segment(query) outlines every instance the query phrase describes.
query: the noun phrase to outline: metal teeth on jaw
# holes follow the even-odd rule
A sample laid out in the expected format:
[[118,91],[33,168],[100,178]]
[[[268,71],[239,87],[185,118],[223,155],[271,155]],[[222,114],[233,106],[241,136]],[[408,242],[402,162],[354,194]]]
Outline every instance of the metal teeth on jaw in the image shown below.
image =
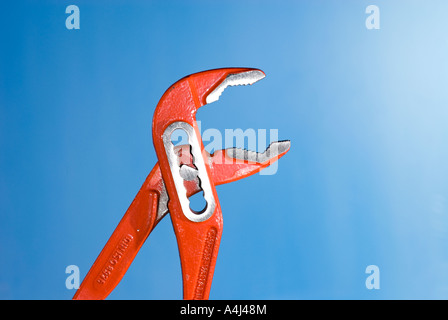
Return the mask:
[[236,159],[253,162],[260,163],[266,162],[274,158],[287,151],[290,147],[290,143],[289,139],[284,141],[272,142],[268,147],[263,153],[256,152],[238,148],[230,148],[226,149],[226,154],[230,157]]
[[264,78],[265,74],[258,70],[252,70],[250,71],[228,75],[225,80],[216,87],[206,98],[206,103],[208,104],[217,101],[224,90],[229,86],[246,85],[250,85]]

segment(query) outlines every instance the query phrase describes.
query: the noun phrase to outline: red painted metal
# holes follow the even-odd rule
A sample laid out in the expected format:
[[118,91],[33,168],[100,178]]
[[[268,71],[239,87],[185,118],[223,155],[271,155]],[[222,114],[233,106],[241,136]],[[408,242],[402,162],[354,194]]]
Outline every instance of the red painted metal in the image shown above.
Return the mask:
[[184,122],[193,127],[197,138],[201,145],[201,150],[204,150],[199,129],[196,122],[196,113],[199,108],[206,104],[206,96],[230,75],[255,70],[247,68],[227,68],[206,71],[190,75],[178,81],[167,90],[158,103],[153,118],[153,140],[163,177],[170,200],[168,205],[179,249],[183,279],[183,299],[208,299],[223,228],[223,222],[221,209],[215,187],[215,183],[211,178],[211,170],[207,160],[203,154],[207,174],[211,182],[211,188],[216,206],[211,217],[201,222],[195,222],[188,219],[183,212],[169,164],[163,140],[164,133],[168,126],[175,122]]
[[[221,237],[223,224],[221,210],[215,186],[238,180],[258,172],[283,156],[288,150],[284,151],[275,158],[262,163],[231,159],[226,154],[224,149],[210,155],[204,149],[195,117],[197,109],[205,104],[206,96],[229,75],[258,69],[238,68],[226,68],[206,71],[188,76],[178,81],[165,92],[155,110],[153,121],[153,141],[159,161],[151,171],[125,214],[86,276],[73,299],[105,299],[120,281],[148,236],[163,216],[157,215],[159,202],[165,185],[169,199],[168,206],[177,239],[181,261],[183,279],[184,299],[208,299]],[[216,205],[214,212],[206,221],[194,222],[187,219],[183,213],[176,190],[162,139],[165,129],[171,124],[178,121],[186,122],[193,127],[201,148],[208,177],[211,183],[213,195]],[[193,160],[188,146],[175,147],[181,163],[193,167]],[[183,181],[188,197],[202,190],[197,178],[191,181]]]

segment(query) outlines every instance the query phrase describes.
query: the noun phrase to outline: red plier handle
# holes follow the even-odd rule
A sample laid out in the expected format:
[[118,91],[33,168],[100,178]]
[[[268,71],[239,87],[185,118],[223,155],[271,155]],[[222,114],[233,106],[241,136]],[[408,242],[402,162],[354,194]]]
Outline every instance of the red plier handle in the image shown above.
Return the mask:
[[[159,192],[155,190],[151,182],[156,181],[160,181],[160,171],[157,166],[151,172],[115,230],[86,276],[77,292],[73,298],[82,300],[105,299],[113,290],[122,278],[131,264],[141,247],[154,227],[155,227],[159,200]],[[154,176],[159,174],[159,180]]]
[[[216,182],[212,179],[210,166],[204,153],[204,147],[196,119],[196,113],[199,108],[218,99],[222,92],[227,86],[252,84],[266,76],[260,69],[244,68],[223,68],[192,74],[176,82],[165,92],[158,104],[154,113],[152,130],[154,145],[160,165],[163,179],[170,199],[169,209],[179,249],[182,270],[184,299],[208,299],[221,238],[223,227],[223,221],[221,208],[215,186]],[[180,173],[181,168],[174,152],[170,136],[177,130],[182,130],[186,134],[197,175],[200,182],[206,204],[202,211],[196,212],[190,208],[184,185],[185,180]]]

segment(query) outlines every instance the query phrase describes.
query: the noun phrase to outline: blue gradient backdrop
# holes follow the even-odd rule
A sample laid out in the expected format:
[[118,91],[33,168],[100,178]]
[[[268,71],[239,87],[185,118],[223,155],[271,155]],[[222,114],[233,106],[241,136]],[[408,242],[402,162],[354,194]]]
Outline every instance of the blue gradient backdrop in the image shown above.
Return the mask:
[[[2,1],[0,8],[0,299],[70,299],[75,293],[65,288],[65,267],[78,264],[83,278],[157,160],[152,144],[151,119],[157,102],[167,87],[187,74],[218,67],[243,66],[262,68],[268,76],[254,86],[228,89],[218,102],[198,111],[203,129],[278,129],[280,139],[291,139],[293,148],[279,163],[278,172],[271,176],[256,175],[218,188],[224,219],[224,231],[210,298],[215,299],[448,299],[448,128],[447,1],[186,1],[75,1]],[[153,232],[110,299],[181,299],[182,285],[177,246],[170,219],[165,219]],[[381,30],[367,30],[365,8],[372,3],[381,9]],[[71,4],[80,6],[81,30],[67,30],[65,7]],[[380,268],[380,290],[366,290],[366,266],[374,264]]]

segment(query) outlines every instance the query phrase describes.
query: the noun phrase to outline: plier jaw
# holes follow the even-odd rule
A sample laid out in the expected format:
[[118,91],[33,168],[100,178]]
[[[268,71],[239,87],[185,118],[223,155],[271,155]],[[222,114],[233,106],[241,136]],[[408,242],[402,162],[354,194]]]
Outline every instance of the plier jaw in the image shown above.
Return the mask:
[[[258,172],[280,158],[289,151],[289,141],[273,142],[264,153],[259,153],[233,148],[217,151],[211,155],[205,151],[195,117],[197,108],[217,100],[227,86],[252,84],[265,76],[261,70],[246,68],[227,68],[206,71],[188,76],[178,81],[165,92],[156,108],[153,119],[153,141],[159,161],[150,173],[127,211],[86,276],[73,299],[106,299],[122,278],[151,231],[169,211],[177,239],[182,268],[184,299],[208,299],[223,228],[222,214],[215,186],[238,180]],[[202,211],[191,210],[189,206],[189,197],[202,190],[207,204]],[[171,134],[178,129],[186,131],[188,138],[188,145],[174,146],[171,141]]]

